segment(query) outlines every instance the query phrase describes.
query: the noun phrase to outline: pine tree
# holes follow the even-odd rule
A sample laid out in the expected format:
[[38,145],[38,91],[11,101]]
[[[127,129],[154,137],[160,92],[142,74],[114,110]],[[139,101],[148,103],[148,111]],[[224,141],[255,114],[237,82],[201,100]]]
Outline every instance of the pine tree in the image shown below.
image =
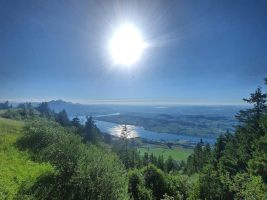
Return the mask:
[[73,118],[71,122],[71,123],[74,127],[78,128],[82,127],[81,126],[80,120],[77,116]]
[[63,126],[70,126],[71,123],[68,117],[67,113],[65,109],[62,110],[62,111],[57,114],[56,121],[62,125]]
[[262,92],[261,88],[259,86],[254,93],[251,93],[249,98],[244,98],[243,100],[248,103],[253,105],[253,108],[252,108],[245,110],[241,110],[236,117],[240,122],[246,123],[257,122],[263,114],[267,112],[267,107],[265,103],[266,103],[267,99],[267,94]]
[[98,128],[96,127],[95,122],[94,122],[92,117],[90,116],[91,117],[87,117],[87,121],[86,121],[83,133],[83,135],[86,141],[87,141],[93,144],[98,144],[100,142],[101,138],[101,134]]
[[128,131],[127,125],[123,125],[121,132],[120,138],[122,139],[123,144],[124,148],[124,152],[125,162],[126,168],[129,168],[129,140],[131,131],[129,129]]

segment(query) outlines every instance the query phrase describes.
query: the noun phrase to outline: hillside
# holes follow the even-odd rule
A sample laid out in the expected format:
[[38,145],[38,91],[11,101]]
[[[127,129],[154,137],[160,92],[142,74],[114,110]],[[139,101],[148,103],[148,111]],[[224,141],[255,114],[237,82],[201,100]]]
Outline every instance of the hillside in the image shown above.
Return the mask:
[[22,151],[17,148],[16,143],[17,140],[22,137],[22,129],[25,123],[19,122],[14,120],[6,119],[0,117],[0,172],[0,199],[14,199],[21,189],[31,187],[40,176],[48,172],[53,171],[53,167],[49,164],[45,163],[40,163],[32,161],[29,154],[25,151]]
[[[26,104],[22,105],[18,108],[9,108],[0,115],[10,119],[0,118],[0,194],[2,199],[27,199],[58,200],[69,199],[82,200],[86,199],[103,200],[124,200],[128,199],[143,200],[194,200],[249,199],[261,200],[267,198],[267,162],[266,158],[267,152],[267,94],[258,87],[245,101],[252,105],[248,109],[240,110],[236,115],[238,123],[233,133],[227,132],[219,136],[214,144],[204,143],[202,139],[196,144],[193,150],[185,151],[177,148],[171,143],[166,143],[166,149],[158,148],[144,148],[138,140],[131,140],[129,136],[130,132],[126,125],[122,126],[120,137],[113,137],[107,134],[103,134],[97,126],[92,117],[86,117],[83,124],[77,116],[70,120],[65,110],[58,112],[51,110],[48,103],[44,102],[36,107]],[[164,120],[171,119],[170,115],[160,115],[162,125],[166,124]],[[200,124],[205,120],[212,120],[211,116],[207,117],[199,116]],[[194,121],[199,121],[193,117]]]

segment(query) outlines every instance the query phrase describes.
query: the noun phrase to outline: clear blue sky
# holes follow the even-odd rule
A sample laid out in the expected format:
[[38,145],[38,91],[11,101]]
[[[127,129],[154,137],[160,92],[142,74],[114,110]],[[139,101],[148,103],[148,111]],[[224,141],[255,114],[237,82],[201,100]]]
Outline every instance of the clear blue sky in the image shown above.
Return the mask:
[[[0,0],[0,99],[23,100],[40,100],[63,99],[78,102],[112,101],[135,102],[174,102],[200,104],[237,104],[258,86],[263,83],[262,79],[267,76],[267,1],[236,0],[222,1],[211,0],[207,1],[164,1],[104,1],[22,0]],[[107,52],[107,43],[111,36],[111,30],[125,21],[129,21],[140,29],[145,40],[153,45],[145,51],[140,61],[129,69],[113,66],[110,57]]]

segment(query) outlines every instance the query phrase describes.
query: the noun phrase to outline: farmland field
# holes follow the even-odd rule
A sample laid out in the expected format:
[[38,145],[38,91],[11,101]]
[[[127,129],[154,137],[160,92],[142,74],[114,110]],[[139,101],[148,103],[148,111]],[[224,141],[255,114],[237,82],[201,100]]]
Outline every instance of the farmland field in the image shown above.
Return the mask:
[[138,151],[143,155],[145,152],[152,153],[156,156],[163,155],[164,157],[164,159],[167,159],[170,155],[173,159],[181,161],[182,160],[186,160],[187,158],[193,151],[192,149],[188,149],[180,147],[175,147],[171,149],[164,147],[156,146],[158,147],[152,147],[148,148],[150,149],[143,147],[138,148]]

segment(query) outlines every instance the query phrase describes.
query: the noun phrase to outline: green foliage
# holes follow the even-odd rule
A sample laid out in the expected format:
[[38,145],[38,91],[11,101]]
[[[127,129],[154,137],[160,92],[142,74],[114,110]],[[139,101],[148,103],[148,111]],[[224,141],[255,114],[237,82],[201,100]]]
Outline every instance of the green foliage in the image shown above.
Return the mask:
[[264,117],[263,117],[260,123],[265,133],[265,135],[260,138],[259,139],[255,145],[255,151],[253,152],[253,156],[251,160],[249,160],[248,165],[249,170],[252,174],[256,175],[260,175],[265,183],[267,184],[267,115]]
[[134,170],[129,171],[128,175],[129,179],[129,184],[128,189],[131,196],[134,200],[146,200],[146,199],[150,200],[150,199],[152,200],[152,191],[149,189],[145,187],[144,182],[143,174],[142,174],[141,170],[134,169]]
[[145,186],[151,190],[153,195],[153,199],[161,199],[166,192],[167,190],[167,182],[165,176],[165,174],[159,169],[152,165],[148,165],[150,166],[146,167],[143,169],[144,181]]
[[22,195],[34,195],[34,199],[119,199],[128,199],[127,188],[127,182],[126,173],[121,163],[115,155],[94,146],[82,143],[82,138],[76,134],[73,134],[70,130],[63,127],[58,124],[59,123],[43,119],[33,121],[26,126],[24,130],[24,135],[21,139],[18,144],[21,148],[30,150],[34,159],[51,163],[56,168],[56,173],[41,177],[32,187],[27,190],[22,190]]
[[149,167],[144,167],[143,169],[139,170],[136,169],[129,172],[128,177],[129,175],[129,192],[132,198],[136,200],[143,199],[161,199],[163,196],[167,191],[167,180],[163,172],[159,169],[152,165],[147,166]]
[[14,120],[8,119],[7,119],[0,117],[0,136],[6,135],[10,135],[10,134],[14,135],[19,134],[24,124],[23,122],[19,122]]
[[39,112],[32,108],[24,107],[23,108],[11,109],[9,109],[1,115],[2,117],[11,119],[20,120],[25,120],[32,119],[38,116],[39,116]]
[[267,189],[266,185],[264,185],[260,176],[253,176],[246,173],[242,173],[242,174],[239,173],[235,175],[233,179],[233,183],[231,184],[230,189],[234,194],[234,199],[240,199],[249,200],[253,199],[258,200],[267,199]]
[[152,200],[153,198],[152,193],[153,192],[144,186],[138,186],[138,191],[139,195],[138,198],[139,196],[138,200]]
[[10,106],[8,101],[4,101],[6,102],[0,103],[0,109],[7,109],[12,108],[12,106],[11,104]]
[[179,168],[178,164],[170,155],[166,161],[165,166],[165,170],[166,172],[177,171]]
[[178,199],[184,200],[189,198],[190,193],[193,188],[191,188],[192,182],[188,176],[186,175],[177,174],[173,173],[167,174],[162,171],[153,165],[149,164],[148,166],[141,169],[136,169],[130,170],[128,174],[129,180],[129,191],[130,195],[134,200],[145,199],[174,199],[180,200]]
[[81,123],[79,118],[78,117],[74,117],[71,122],[72,126],[73,126],[79,129],[80,127],[81,129]]
[[56,121],[63,126],[67,126],[66,127],[71,125],[71,123],[68,117],[67,113],[65,109],[63,109],[63,110],[59,112],[56,116]]
[[192,174],[201,171],[205,165],[210,163],[213,162],[213,153],[212,153],[210,145],[208,144],[205,145],[202,140],[195,146],[193,154],[189,156],[187,160],[186,171],[188,174]]
[[251,108],[239,112],[237,116],[239,123],[234,134],[227,133],[220,136],[215,144],[213,149],[205,147],[200,143],[195,147],[194,152],[188,159],[185,172],[190,173],[200,172],[198,183],[193,186],[193,192],[189,194],[189,199],[245,199],[266,199],[267,189],[266,191],[267,173],[267,107],[266,103],[267,95],[259,88],[254,93],[250,94],[249,98],[244,100],[253,105]]
[[[24,123],[8,119],[0,118],[0,199],[73,199],[77,200],[90,199],[98,200],[111,199],[157,200],[161,199],[170,200],[195,200],[199,199],[212,200],[232,199],[259,200],[267,198],[267,118],[266,94],[259,88],[249,98],[244,100],[254,106],[241,112],[237,116],[239,123],[234,134],[227,132],[219,137],[213,148],[208,144],[204,144],[202,140],[195,146],[193,154],[188,157],[186,164],[177,162],[170,156],[164,158],[164,154],[158,154],[154,151],[144,151],[139,153],[134,145],[128,137],[127,127],[123,128],[122,137],[112,144],[111,138],[105,140],[113,145],[105,150],[101,145],[102,137],[92,118],[88,117],[85,126],[81,125],[79,119],[75,118],[70,122],[64,110],[58,114],[50,110],[47,103],[41,103],[37,108],[38,112],[28,104],[22,104],[16,109],[9,109],[3,116],[10,118],[28,121],[27,125],[22,129]],[[190,176],[183,174],[182,168]],[[116,154],[109,152],[111,148]]]
[[92,145],[84,149],[75,169],[75,174],[72,176],[71,181],[74,187],[75,193],[76,195],[75,199],[115,199],[128,199],[127,190],[127,182],[126,173],[123,167],[117,158],[117,157],[112,154],[102,151]]
[[204,168],[202,173],[200,173],[199,181],[200,187],[200,196],[198,196],[202,199],[213,200],[219,199],[217,200],[224,199],[228,199],[228,197],[226,193],[226,187],[221,181],[219,172],[216,170],[210,165],[206,165]]
[[117,141],[113,142],[112,147],[112,151],[116,153],[124,165],[127,169],[137,168],[141,168],[143,166],[142,159],[141,155],[140,154],[135,147],[131,147],[128,140],[127,140],[120,138]]
[[[30,156],[27,152],[19,151],[16,147],[16,140],[22,136],[21,131],[24,123],[8,119],[0,118],[0,199],[14,199],[22,187],[27,188],[32,186],[37,180],[39,176],[49,173],[53,172],[53,169],[51,165],[46,163],[37,163],[30,160]],[[25,199],[24,197],[19,199]]]
[[133,198],[134,199],[140,199],[139,196],[140,196],[139,191],[140,193],[139,189],[140,185],[144,185],[143,180],[142,174],[140,170],[136,169],[135,169],[133,170],[132,170],[128,172],[129,182],[129,192]]
[[266,94],[262,92],[261,88],[257,88],[255,92],[250,94],[250,96],[247,100],[246,98],[243,99],[244,101],[253,105],[253,108],[248,109],[243,111],[240,111],[238,115],[236,116],[237,118],[240,122],[251,123],[251,122],[254,123],[256,122],[266,113],[267,109],[266,103],[267,97],[267,95]]
[[99,143],[101,140],[102,139],[100,130],[96,127],[95,122],[94,122],[92,117],[87,117],[87,119],[85,123],[84,129],[83,130],[82,135],[86,141],[91,143],[94,144],[99,144]]
[[39,104],[36,108],[36,110],[40,112],[41,114],[41,116],[49,118],[51,118],[51,119],[55,117],[55,113],[50,109],[48,102],[43,102]]
[[[168,194],[176,200],[180,200],[187,199],[187,196],[188,198],[192,188],[191,186],[192,184],[188,176],[184,175],[176,174],[171,174],[167,176],[168,184],[167,186]],[[165,198],[166,200],[166,197]]]

